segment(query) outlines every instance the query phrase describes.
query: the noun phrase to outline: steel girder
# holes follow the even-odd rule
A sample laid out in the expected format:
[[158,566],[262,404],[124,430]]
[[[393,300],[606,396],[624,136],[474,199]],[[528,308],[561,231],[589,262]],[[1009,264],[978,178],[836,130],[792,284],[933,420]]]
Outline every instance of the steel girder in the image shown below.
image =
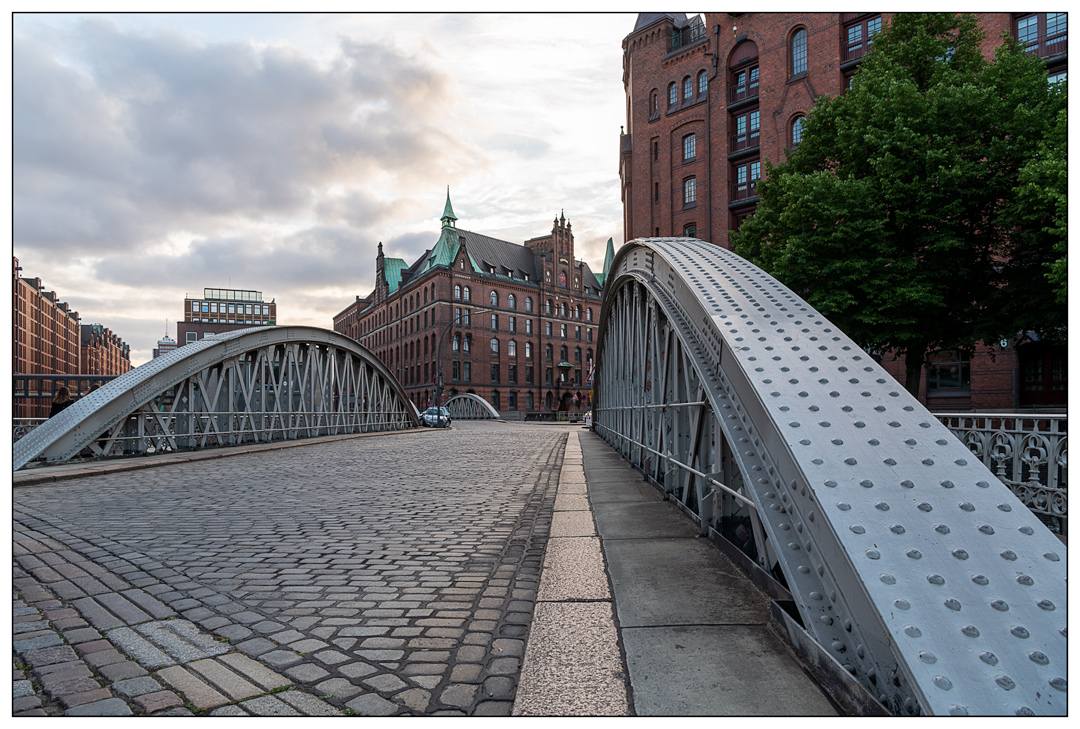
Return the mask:
[[783,576],[809,634],[894,714],[1065,714],[1067,697],[1066,548],[971,452],[864,351],[792,291],[732,252],[694,238],[633,240],[622,247],[611,266],[600,321],[594,415],[598,432],[700,519],[703,533],[714,530],[736,544],[764,569]]
[[57,464],[78,455],[143,454],[350,433],[403,429],[420,426],[416,411],[395,378],[373,353],[349,338],[328,330],[300,325],[245,329],[210,337],[186,345],[134,369],[83,398],[18,441],[14,447],[14,471],[35,459]]
[[453,419],[500,419],[500,414],[489,402],[472,393],[463,393],[454,396],[448,400],[445,405],[448,409]]

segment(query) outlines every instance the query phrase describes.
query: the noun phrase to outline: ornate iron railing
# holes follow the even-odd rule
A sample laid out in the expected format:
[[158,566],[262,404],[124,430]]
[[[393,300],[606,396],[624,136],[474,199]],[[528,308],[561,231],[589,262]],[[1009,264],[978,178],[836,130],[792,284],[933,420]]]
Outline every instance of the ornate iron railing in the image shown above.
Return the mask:
[[962,414],[940,413],[935,416],[967,446],[972,453],[1015,493],[1018,498],[1054,532],[1061,535],[1067,535],[1067,415],[985,414]]

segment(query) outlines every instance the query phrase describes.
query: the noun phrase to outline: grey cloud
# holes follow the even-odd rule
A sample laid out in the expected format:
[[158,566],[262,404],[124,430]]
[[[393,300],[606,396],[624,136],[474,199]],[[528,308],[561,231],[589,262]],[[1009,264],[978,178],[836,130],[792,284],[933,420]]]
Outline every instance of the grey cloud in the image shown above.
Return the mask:
[[62,53],[79,59],[76,65],[62,63],[59,51],[42,40],[17,34],[14,40],[14,241],[63,254],[95,247],[128,250],[162,238],[177,227],[212,236],[233,215],[256,220],[309,213],[330,185],[353,186],[378,173],[408,185],[435,171],[465,166],[455,161],[473,154],[446,132],[452,112],[450,78],[386,46],[343,39],[339,58],[327,68],[291,49],[231,43],[204,44],[164,31],[149,37],[123,31],[106,21],[94,19],[77,25]]

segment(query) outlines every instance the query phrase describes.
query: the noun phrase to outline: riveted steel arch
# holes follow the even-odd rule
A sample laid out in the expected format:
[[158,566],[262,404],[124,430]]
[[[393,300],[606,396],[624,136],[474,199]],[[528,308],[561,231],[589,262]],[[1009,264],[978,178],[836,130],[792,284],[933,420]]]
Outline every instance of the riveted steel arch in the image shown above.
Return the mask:
[[761,270],[727,250],[694,238],[633,240],[622,247],[610,268],[600,320],[594,414],[597,431],[699,519],[703,534],[718,532],[787,584],[807,632],[887,708],[895,714],[1063,714],[1066,710],[1066,548],[970,451],[866,353],[797,295]]
[[132,370],[86,396],[18,441],[13,450],[15,471],[34,460],[57,464],[78,455],[142,454],[350,433],[395,430],[419,426],[419,419],[399,383],[375,355],[355,341],[330,330],[301,326],[279,326],[239,330],[192,342]]
[[450,398],[445,405],[448,409],[453,419],[500,419],[499,411],[484,399],[472,393],[461,393]]

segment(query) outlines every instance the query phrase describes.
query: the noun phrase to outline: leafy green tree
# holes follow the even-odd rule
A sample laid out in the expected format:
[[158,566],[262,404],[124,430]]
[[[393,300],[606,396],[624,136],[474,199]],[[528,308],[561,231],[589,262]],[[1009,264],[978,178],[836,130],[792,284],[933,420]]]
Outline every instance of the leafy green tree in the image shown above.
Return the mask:
[[[916,394],[927,352],[1008,338],[1020,329],[1042,329],[1039,316],[1057,305],[1047,282],[1024,290],[1025,302],[1008,303],[1025,278],[1048,273],[1044,264],[1059,257],[1046,242],[1063,218],[1055,209],[1057,198],[1043,196],[1042,186],[1059,171],[1046,160],[1061,151],[1060,179],[1064,183],[1064,139],[1058,144],[1051,132],[1066,107],[1063,85],[1049,87],[1044,62],[1027,54],[1014,40],[1005,39],[990,62],[981,55],[982,31],[975,16],[947,14],[896,14],[866,54],[847,94],[819,100],[808,116],[801,145],[780,165],[767,164],[756,213],[733,237],[736,252],[760,265],[810,302],[862,346],[898,352],[906,362],[908,390]],[[1038,231],[1031,227],[1023,195],[1039,200]],[[1033,165],[1038,150],[1046,150],[1045,165]]]

